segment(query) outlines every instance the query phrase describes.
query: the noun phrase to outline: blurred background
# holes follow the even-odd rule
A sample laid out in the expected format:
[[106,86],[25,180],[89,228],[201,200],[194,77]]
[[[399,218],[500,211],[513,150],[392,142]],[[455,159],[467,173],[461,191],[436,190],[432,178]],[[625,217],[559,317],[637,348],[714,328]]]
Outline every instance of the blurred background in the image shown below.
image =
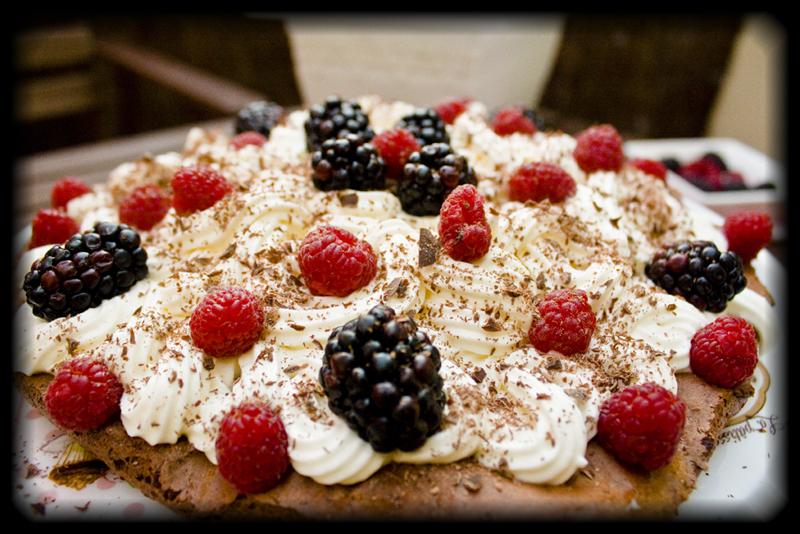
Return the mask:
[[241,13],[237,15],[46,16],[28,19],[15,34],[15,116],[17,128],[18,174],[26,176],[26,192],[19,206],[21,220],[46,199],[44,184],[66,174],[76,174],[89,181],[105,179],[111,163],[135,158],[147,151],[161,152],[180,148],[189,123],[224,123],[251,100],[269,99],[289,108],[320,101],[329,94],[353,97],[370,93],[428,106],[448,96],[471,96],[493,108],[518,103],[533,107],[552,126],[572,134],[598,121],[614,124],[627,140],[671,138],[733,137],[781,163],[784,158],[784,28],[771,17],[758,15],[614,16],[581,15],[446,17],[427,16],[335,17]]

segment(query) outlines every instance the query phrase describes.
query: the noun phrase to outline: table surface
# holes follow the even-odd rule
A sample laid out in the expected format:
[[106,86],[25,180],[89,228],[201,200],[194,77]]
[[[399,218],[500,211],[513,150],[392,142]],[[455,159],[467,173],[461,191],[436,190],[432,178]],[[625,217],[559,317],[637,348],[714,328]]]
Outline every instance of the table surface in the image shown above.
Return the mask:
[[[63,176],[78,176],[90,185],[106,181],[111,170],[121,163],[134,160],[147,153],[156,154],[181,150],[189,130],[194,127],[231,130],[234,118],[224,118],[205,122],[189,124],[167,129],[150,132],[43,153],[15,160],[15,179],[16,198],[13,222],[14,235],[29,223],[36,211],[49,206],[49,194],[52,183]],[[786,265],[787,245],[785,240],[771,242],[768,248],[781,264]]]

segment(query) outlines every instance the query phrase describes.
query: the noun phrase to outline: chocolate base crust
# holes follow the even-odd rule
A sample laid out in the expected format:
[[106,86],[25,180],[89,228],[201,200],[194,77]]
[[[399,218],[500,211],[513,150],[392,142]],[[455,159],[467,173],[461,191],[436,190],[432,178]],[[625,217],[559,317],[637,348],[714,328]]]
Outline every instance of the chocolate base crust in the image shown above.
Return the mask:
[[[279,485],[266,493],[255,495],[240,495],[220,476],[216,467],[184,438],[173,445],[150,446],[142,439],[128,436],[119,419],[93,432],[69,433],[72,438],[107,464],[112,471],[148,496],[190,517],[304,519],[495,519],[628,517],[670,517],[690,494],[717,444],[718,437],[729,418],[739,411],[754,390],[749,382],[732,391],[711,386],[692,374],[682,373],[677,376],[680,397],[686,405],[686,425],[677,451],[670,464],[651,473],[637,472],[622,466],[593,441],[587,447],[588,465],[561,486],[533,485],[509,479],[483,467],[473,460],[441,465],[389,464],[362,483],[351,486],[323,486],[293,471],[289,472]],[[14,380],[31,403],[47,416],[42,397],[52,376],[41,374],[30,377],[17,373]]]

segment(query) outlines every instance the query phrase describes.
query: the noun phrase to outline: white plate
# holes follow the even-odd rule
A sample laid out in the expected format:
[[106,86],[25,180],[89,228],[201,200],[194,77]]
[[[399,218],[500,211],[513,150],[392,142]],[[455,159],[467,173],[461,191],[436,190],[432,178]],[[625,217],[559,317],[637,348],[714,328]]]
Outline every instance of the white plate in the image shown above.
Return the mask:
[[672,139],[629,141],[625,143],[625,153],[628,157],[660,160],[664,158],[675,158],[683,164],[688,163],[709,152],[714,152],[720,155],[730,169],[741,173],[747,186],[753,187],[766,182],[773,182],[777,188],[773,190],[751,190],[720,192],[708,192],[700,189],[673,172],[668,172],[667,183],[685,197],[694,200],[710,208],[724,216],[741,210],[759,210],[769,212],[775,223],[773,237],[778,240],[783,239],[785,235],[785,216],[783,205],[786,194],[786,181],[783,167],[774,160],[761,152],[735,139],[727,138],[680,138]]
[[[734,420],[749,417],[726,428],[712,457],[708,470],[699,477],[695,491],[678,509],[678,518],[753,519],[767,519],[774,516],[787,502],[786,462],[787,408],[785,404],[786,380],[786,345],[780,334],[769,350],[760,355],[761,365],[757,371],[755,382],[757,393]],[[173,519],[180,516],[167,507],[148,498],[116,476],[109,474],[79,491],[56,485],[46,477],[67,443],[66,438],[35,409],[30,406],[15,387],[16,402],[14,413],[15,445],[12,467],[15,485],[14,502],[18,510],[34,519]],[[763,249],[752,263],[760,279],[776,299],[775,314],[781,323],[777,325],[776,332],[784,332],[785,310],[785,270],[773,256]],[[683,199],[690,212],[705,215],[709,223],[708,232],[714,234],[723,221],[722,217],[690,199]],[[27,479],[28,463],[35,465],[39,472]],[[717,241],[724,237],[707,235]],[[45,515],[40,514],[43,504]]]

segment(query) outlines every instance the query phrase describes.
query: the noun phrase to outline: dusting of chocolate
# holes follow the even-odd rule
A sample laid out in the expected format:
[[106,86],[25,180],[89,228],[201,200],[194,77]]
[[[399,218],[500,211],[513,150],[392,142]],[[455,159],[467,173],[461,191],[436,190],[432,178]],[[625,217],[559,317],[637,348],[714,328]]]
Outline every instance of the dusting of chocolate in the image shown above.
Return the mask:
[[336,195],[342,207],[348,207],[357,206],[359,197],[357,193],[353,192],[341,192]]

